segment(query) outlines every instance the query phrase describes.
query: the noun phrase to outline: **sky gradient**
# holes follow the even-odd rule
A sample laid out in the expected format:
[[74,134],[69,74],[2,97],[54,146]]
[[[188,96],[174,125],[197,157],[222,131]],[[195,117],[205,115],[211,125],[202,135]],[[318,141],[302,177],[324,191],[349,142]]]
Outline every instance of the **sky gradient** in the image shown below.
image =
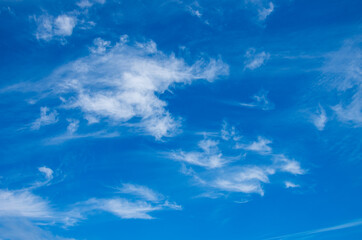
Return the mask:
[[199,0],[195,1],[173,0],[78,0],[74,1],[14,0],[0,0],[0,7],[0,221],[0,240],[55,240],[142,239],[239,240],[296,239],[361,240],[362,234],[362,2],[357,0],[338,1],[316,0]]

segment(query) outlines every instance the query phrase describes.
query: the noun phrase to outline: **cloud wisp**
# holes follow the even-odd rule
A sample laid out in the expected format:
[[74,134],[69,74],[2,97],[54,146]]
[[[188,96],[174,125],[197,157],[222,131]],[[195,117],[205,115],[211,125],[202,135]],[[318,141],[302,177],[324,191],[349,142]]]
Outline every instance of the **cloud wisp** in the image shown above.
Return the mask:
[[338,91],[340,101],[337,105],[331,106],[332,110],[336,113],[339,120],[343,122],[352,124],[356,127],[362,126],[362,69],[361,65],[362,59],[362,51],[360,47],[362,37],[360,36],[352,40],[347,41],[343,47],[337,51],[329,54],[327,61],[322,69],[324,75],[323,82],[327,85],[329,89],[332,88]]
[[91,7],[95,4],[103,4],[107,1],[105,0],[81,0],[77,2],[76,1],[76,5],[81,8],[84,9],[90,8]]
[[319,107],[319,108],[316,114],[311,115],[312,121],[315,126],[319,131],[323,131],[328,120],[328,118],[324,109],[320,104]]
[[[152,41],[142,43],[136,42],[129,45],[128,36],[122,36],[120,41],[111,47],[108,41],[97,38],[89,56],[84,57],[58,68],[50,76],[40,83],[36,83],[42,91],[51,91],[51,95],[58,97],[62,100],[62,109],[73,109],[80,110],[89,124],[95,124],[107,119],[113,126],[128,126],[142,133],[153,136],[157,139],[174,135],[179,131],[180,121],[167,110],[167,102],[161,99],[162,94],[179,85],[186,85],[198,80],[204,80],[211,82],[220,77],[228,74],[228,66],[219,59],[200,59],[191,65],[187,64],[182,58],[178,58],[173,54],[168,55],[158,50],[156,44]],[[55,122],[55,115],[49,116],[44,108],[43,120],[39,120],[38,125]]]
[[266,20],[266,19],[274,10],[274,4],[271,2],[268,3],[270,4],[266,7],[262,7],[262,8],[258,10],[258,16],[260,21],[262,21]]
[[255,13],[256,17],[255,15],[254,20],[257,24],[264,23],[267,18],[274,12],[275,8],[274,3],[270,1],[260,0],[245,0],[246,5],[251,11]]
[[274,105],[268,98],[268,92],[263,90],[262,90],[257,94],[256,94],[252,97],[254,101],[249,103],[240,103],[239,102],[240,106],[244,107],[260,109],[265,111],[272,110],[274,109]]
[[[219,136],[213,136],[214,139],[207,137],[198,144],[202,151],[193,151],[187,152],[180,150],[172,153],[168,156],[172,159],[183,162],[182,174],[192,176],[196,184],[201,186],[214,194],[209,195],[213,197],[217,196],[221,196],[225,193],[240,193],[249,194],[256,193],[260,195],[264,195],[263,184],[270,183],[270,176],[275,175],[282,172],[293,175],[301,175],[306,172],[301,166],[299,162],[284,155],[279,153],[274,153],[274,150],[268,145],[273,142],[263,137],[258,137],[258,141],[248,142],[236,133],[235,128],[229,127],[225,122]],[[248,153],[255,153],[255,160],[249,160]],[[223,152],[229,152],[233,152],[233,156],[223,156]]]
[[72,238],[66,238],[55,235],[50,232],[43,229],[38,226],[30,221],[24,218],[17,218],[1,217],[0,222],[0,235],[2,239],[21,240],[27,239],[46,240],[76,240]]
[[47,107],[41,107],[40,110],[40,117],[34,121],[31,125],[31,129],[36,130],[40,129],[43,126],[54,124],[58,122],[58,113],[56,110],[50,111],[51,110]]
[[[53,179],[53,170],[44,166],[37,169],[46,176],[46,182],[35,182],[31,187],[14,190],[4,189],[0,189],[0,218],[13,219],[17,221],[25,221],[31,223],[45,225],[50,225],[59,224],[65,226],[72,226],[88,218],[88,216],[97,212],[101,211],[110,213],[120,218],[127,219],[154,219],[150,214],[155,211],[170,209],[175,210],[182,210],[181,206],[169,201],[166,197],[144,186],[129,184],[123,184],[121,188],[115,188],[119,190],[115,197],[107,198],[90,198],[84,201],[81,201],[66,207],[61,210],[42,197],[33,193],[34,190],[40,187],[43,187]],[[126,195],[120,198],[119,193]],[[135,198],[129,196],[137,196]]]
[[244,70],[248,69],[250,70],[254,70],[261,67],[270,57],[270,54],[264,51],[260,52],[257,52],[256,49],[252,48],[249,48],[245,54],[244,69]]
[[37,25],[37,29],[35,35],[38,40],[51,41],[49,40],[56,39],[65,41],[65,37],[71,36],[75,27],[77,23],[77,18],[75,15],[67,14],[63,14],[56,17],[46,14],[38,16],[34,16],[33,18]]
[[334,231],[346,229],[354,227],[358,227],[362,226],[362,219],[358,219],[353,221],[346,223],[330,227],[323,228],[307,231],[290,234],[275,237],[264,239],[265,240],[277,240],[277,239],[281,240],[286,239],[284,240],[291,239],[304,239],[311,236],[319,234],[321,234]]
[[117,188],[116,189],[121,193],[134,195],[142,199],[152,202],[159,202],[164,199],[164,196],[156,192],[149,188],[144,186],[127,183],[123,183],[121,187]]
[[218,142],[210,139],[204,139],[199,142],[198,145],[201,151],[196,151],[188,152],[180,151],[172,153],[170,156],[173,159],[184,162],[189,164],[203,167],[211,169],[214,168],[220,168],[230,160],[230,158],[225,158],[222,154],[218,147]]

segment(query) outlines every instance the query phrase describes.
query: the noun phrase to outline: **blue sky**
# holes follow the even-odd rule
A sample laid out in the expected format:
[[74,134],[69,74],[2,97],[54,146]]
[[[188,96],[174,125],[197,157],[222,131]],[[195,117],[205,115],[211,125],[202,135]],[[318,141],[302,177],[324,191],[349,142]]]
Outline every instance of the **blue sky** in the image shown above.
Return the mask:
[[346,1],[306,0],[235,0],[219,1],[147,0],[125,1],[120,0],[30,1],[1,0],[0,5],[0,145],[0,239],[94,240],[99,239],[229,239],[265,240],[270,239],[362,239],[362,60],[362,2],[355,0]]

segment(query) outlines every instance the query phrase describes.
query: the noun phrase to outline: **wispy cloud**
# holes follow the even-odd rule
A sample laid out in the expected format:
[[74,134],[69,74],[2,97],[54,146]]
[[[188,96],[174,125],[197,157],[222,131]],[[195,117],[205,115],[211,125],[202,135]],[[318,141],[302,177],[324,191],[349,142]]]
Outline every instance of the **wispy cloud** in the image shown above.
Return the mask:
[[105,0],[81,0],[79,1],[75,4],[81,8],[86,8],[84,9],[92,7],[93,5],[97,3],[99,4],[103,4],[107,1]]
[[341,121],[353,123],[356,126],[362,126],[362,87],[360,86],[359,85],[357,92],[351,97],[351,101],[346,105],[341,103],[336,105],[331,108],[337,113],[338,117]]
[[357,220],[343,224],[330,227],[323,228],[307,231],[290,234],[274,237],[265,239],[265,240],[282,239],[304,239],[307,237],[328,232],[340,230],[349,228],[362,226],[362,221],[361,219],[357,219]]
[[39,129],[43,126],[50,125],[58,122],[58,113],[56,110],[50,111],[51,110],[47,107],[41,107],[40,110],[40,117],[34,121],[31,125],[31,127],[33,130],[37,130]]
[[260,9],[258,11],[259,20],[264,21],[274,10],[274,4],[271,2],[270,1],[268,7],[263,7]]
[[38,170],[43,173],[44,173],[47,179],[50,180],[53,178],[53,170],[45,166],[41,167],[39,167]]
[[191,13],[190,14],[199,18],[203,17],[202,16],[200,4],[196,1],[186,7],[187,11]]
[[317,113],[312,115],[312,119],[313,123],[318,130],[321,131],[323,130],[328,120],[326,113],[324,109],[320,104]]
[[104,40],[100,38],[97,38],[93,40],[93,46],[89,48],[90,52],[97,54],[101,54],[105,53],[108,48],[111,47],[111,42],[109,41]]
[[268,154],[272,152],[272,148],[267,145],[273,142],[272,141],[265,138],[259,136],[258,139],[258,141],[255,141],[251,143],[246,144],[244,143],[239,144],[239,143],[236,144],[236,148],[241,149],[250,150],[248,151],[253,151],[257,152],[261,154]]
[[100,210],[111,213],[121,218],[126,219],[154,219],[150,214],[151,212],[169,209],[177,210],[181,210],[181,206],[175,204],[171,204],[167,201],[163,204],[153,204],[147,201],[131,201],[127,199],[114,197],[110,199],[101,199],[93,198],[88,200],[84,202],[78,203],[79,207],[75,211],[80,211],[83,216],[91,212],[95,211]]
[[270,57],[270,54],[265,52],[266,51],[258,52],[255,50],[257,49],[251,48],[249,49],[248,49],[244,57],[245,57],[244,65],[244,70],[247,69],[254,70],[261,67]]
[[144,186],[127,183],[122,184],[122,187],[118,188],[117,189],[122,193],[130,194],[135,195],[139,197],[148,201],[155,202],[159,202],[164,199],[164,196],[156,192],[149,188]]
[[262,0],[245,0],[245,2],[249,8],[253,13],[254,11],[256,15],[254,20],[258,23],[263,23],[267,18],[274,10],[275,7],[273,3],[274,2]]
[[176,160],[185,162],[190,164],[204,167],[209,168],[217,168],[221,167],[228,162],[231,161],[231,157],[224,157],[218,147],[218,142],[210,139],[205,139],[200,141],[198,145],[202,151],[185,152],[181,151],[177,151],[170,154],[171,158]]
[[327,61],[323,68],[324,77],[323,81],[330,87],[334,88],[340,93],[338,97],[340,101],[337,105],[330,107],[335,111],[340,121],[351,123],[358,127],[362,126],[362,70],[361,66],[362,56],[362,51],[359,45],[361,42],[362,37],[360,37],[347,41],[341,49],[335,52],[329,54]]
[[285,181],[284,184],[285,184],[285,188],[297,188],[301,186],[299,185],[289,181]]
[[124,219],[154,219],[150,214],[155,211],[165,210],[169,209],[174,210],[182,210],[181,206],[168,200],[165,196],[145,186],[127,183],[123,183],[121,187],[115,187],[118,193],[129,195],[127,197],[97,198],[91,198],[85,201],[79,202],[75,205],[71,212],[80,219],[85,219],[87,216],[95,211],[105,211]]
[[65,217],[63,213],[59,213],[51,207],[50,202],[43,198],[33,193],[33,190],[42,187],[46,186],[53,178],[53,170],[44,166],[37,169],[45,175],[45,181],[37,181],[29,187],[14,190],[4,189],[0,189],[0,217],[7,218],[19,218],[31,220],[34,220],[38,222],[51,224],[55,222],[59,222],[65,224],[68,222],[67,217]]
[[[239,136],[235,129],[224,122],[222,130],[218,137],[214,135],[214,140],[207,138],[199,142],[199,148],[203,150],[198,152],[193,151],[187,152],[181,151],[168,155],[173,159],[181,161],[185,164],[194,165],[202,168],[193,168],[182,165],[182,173],[192,177],[197,184],[209,190],[207,194],[202,196],[223,196],[217,193],[229,192],[251,194],[253,192],[264,196],[263,184],[270,183],[269,176],[282,172],[295,175],[300,175],[306,172],[301,166],[299,162],[280,153],[275,153],[271,146],[268,145],[273,142],[260,136],[257,141],[248,142],[245,138]],[[267,159],[260,162],[248,162],[248,152],[253,152]],[[235,156],[222,157],[224,152],[233,152]],[[240,156],[247,156],[243,158]]]
[[33,17],[37,25],[37,29],[35,35],[38,40],[42,40],[49,41],[53,39],[63,40],[67,37],[72,35],[73,30],[77,23],[77,19],[76,16],[72,15],[63,14],[56,17],[46,14],[41,15]]
[[30,221],[25,218],[20,217],[14,218],[5,217],[1,217],[0,222],[0,235],[2,239],[21,240],[27,239],[46,240],[75,240],[72,238],[66,238],[55,235],[50,232],[43,229],[37,226]]
[[33,194],[27,190],[6,190],[2,189],[0,192],[0,215],[3,217],[24,217],[32,219],[41,220],[48,220],[54,218],[53,213],[49,206],[49,203],[45,200]]
[[[152,219],[151,212],[169,209],[176,210],[182,210],[181,206],[169,201],[162,195],[144,186],[129,184],[125,184],[120,188],[116,188],[122,193],[130,195],[135,195],[141,199],[137,200],[129,197],[120,197],[116,196],[109,198],[90,198],[84,201],[78,202],[72,205],[68,206],[63,210],[56,209],[49,201],[33,193],[34,188],[42,187],[46,184],[38,184],[41,182],[36,182],[32,187],[15,190],[0,189],[0,218],[25,219],[46,225],[57,223],[67,226],[71,226],[82,220],[87,219],[90,214],[99,211],[103,211],[111,213],[121,218],[128,219]],[[45,166],[39,168],[39,171],[45,174],[46,178],[46,183],[53,179],[53,171]]]
[[100,210],[104,211],[109,212],[121,218],[126,219],[152,219],[153,217],[149,215],[151,211],[152,212],[157,210],[161,210],[161,206],[153,206],[146,202],[141,201],[135,202],[131,202],[125,199],[119,198],[115,198],[111,199],[89,199],[88,201],[81,203],[82,205],[81,207],[83,212],[88,212],[96,210]]
[[252,108],[260,109],[265,111],[274,109],[274,105],[268,98],[268,92],[263,90],[260,91],[260,92],[252,97],[254,100],[253,102],[247,103],[240,103],[239,102],[240,106]]
[[174,54],[167,55],[157,49],[156,44],[152,41],[141,43],[127,44],[128,38],[123,36],[120,41],[111,47],[100,38],[95,41],[95,47],[91,54],[59,68],[38,86],[45,91],[51,89],[53,94],[60,97],[63,101],[62,108],[67,109],[80,109],[84,114],[84,118],[91,119],[90,124],[105,119],[109,120],[117,125],[124,125],[131,120],[131,125],[145,133],[153,136],[157,139],[174,135],[178,131],[180,123],[176,117],[176,120],[166,108],[167,102],[161,100],[160,95],[178,85],[191,83],[196,80],[204,79],[211,82],[223,75],[228,75],[228,66],[219,59],[201,59],[189,66],[182,58],[176,58]]

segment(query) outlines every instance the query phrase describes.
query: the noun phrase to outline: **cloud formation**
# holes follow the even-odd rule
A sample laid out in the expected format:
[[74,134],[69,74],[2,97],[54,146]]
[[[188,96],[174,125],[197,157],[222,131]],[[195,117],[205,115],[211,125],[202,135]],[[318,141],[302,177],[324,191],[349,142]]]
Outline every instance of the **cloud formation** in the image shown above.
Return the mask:
[[41,107],[40,110],[40,117],[34,121],[31,125],[31,127],[33,130],[37,130],[39,129],[43,126],[50,125],[58,122],[58,113],[56,110],[50,111],[51,110],[47,107]]
[[274,105],[268,98],[268,92],[263,90],[262,90],[257,94],[256,94],[252,97],[254,100],[253,102],[247,103],[239,103],[241,106],[246,107],[260,109],[265,111],[272,110],[274,109]]
[[353,221],[338,225],[330,227],[323,228],[307,231],[290,234],[275,237],[264,239],[266,240],[270,240],[275,239],[273,240],[281,239],[279,240],[286,239],[304,239],[309,238],[314,235],[340,230],[354,227],[358,227],[362,225],[362,220],[360,219],[358,219]]
[[61,67],[45,80],[49,83],[47,87],[52,89],[53,94],[61,97],[64,109],[80,109],[84,114],[84,118],[88,120],[90,124],[98,122],[104,119],[110,120],[113,124],[121,126],[127,125],[135,127],[145,133],[153,136],[157,139],[175,134],[178,130],[180,123],[166,108],[168,103],[161,99],[162,94],[178,85],[190,84],[194,81],[203,79],[211,82],[223,75],[228,75],[228,66],[219,59],[200,59],[190,66],[182,58],[176,58],[173,54],[167,55],[157,49],[156,44],[152,41],[143,43],[127,44],[128,36],[122,36],[120,41],[111,47],[104,40],[96,39],[94,48],[91,48],[91,54]]
[[0,216],[5,217],[24,217],[32,219],[41,220],[48,220],[53,218],[52,212],[47,201],[33,194],[27,190],[8,190],[2,189],[0,192]]
[[[186,175],[192,176],[196,183],[214,193],[210,195],[211,197],[220,196],[226,192],[242,193],[247,194],[256,193],[264,196],[263,184],[270,183],[270,176],[275,175],[282,172],[294,175],[300,175],[305,173],[299,162],[284,155],[279,153],[274,153],[274,150],[268,145],[273,142],[260,136],[257,141],[249,142],[243,139],[243,137],[238,135],[234,128],[228,127],[225,122],[219,136],[214,136],[218,141],[207,138],[199,142],[199,148],[203,149],[202,153],[193,151],[187,152],[180,150],[175,153],[170,154],[170,158],[184,162],[185,164],[198,166],[199,168],[193,168],[183,164],[182,172]],[[256,160],[250,161],[246,155],[251,152],[256,154]],[[234,155],[223,157],[223,151],[228,152],[232,151]],[[221,151],[219,146],[222,146]]]
[[244,143],[237,143],[235,147],[239,149],[242,149],[250,151],[254,151],[260,154],[268,154],[272,152],[272,148],[267,145],[273,142],[270,140],[259,136],[257,141],[252,141],[254,142],[246,144]]
[[[128,195],[128,197],[122,197],[116,196],[109,198],[90,198],[87,200],[78,202],[72,205],[68,206],[62,210],[56,208],[47,200],[33,193],[34,189],[45,186],[44,182],[36,182],[29,188],[24,188],[16,190],[0,189],[0,218],[6,218],[13,219],[17,221],[32,221],[45,225],[49,225],[57,223],[67,226],[71,226],[82,220],[86,220],[89,215],[98,211],[104,211],[125,219],[152,219],[151,212],[168,209],[181,210],[181,206],[168,201],[166,197],[144,186],[129,184],[123,184],[121,188],[116,188],[121,193]],[[37,169],[44,174],[47,179],[45,183],[47,183],[53,179],[53,170],[46,167],[41,167]],[[138,200],[129,196],[135,196],[139,198]]]
[[66,238],[55,235],[48,231],[44,230],[25,218],[12,218],[2,217],[0,220],[0,235],[2,239],[21,240],[27,239],[46,240],[73,240],[75,239]]
[[270,54],[265,52],[266,51],[259,52],[255,51],[257,50],[253,48],[249,48],[245,54],[244,69],[254,70],[260,67],[270,58]]
[[103,4],[107,1],[105,0],[81,0],[77,2],[76,5],[81,8],[86,9],[91,7],[95,4],[97,3],[99,4]]
[[328,120],[326,113],[323,107],[319,105],[319,109],[318,109],[317,113],[312,115],[312,119],[313,123],[318,130],[321,131],[323,130]]
[[182,151],[175,152],[169,155],[171,158],[180,161],[186,162],[186,163],[203,167],[212,169],[213,168],[217,168],[221,167],[229,161],[228,159],[223,157],[221,152],[218,147],[218,142],[210,139],[204,139],[199,142],[198,145],[201,151],[184,152]]
[[56,17],[46,14],[36,17],[35,15],[34,19],[37,25],[37,29],[35,35],[38,40],[49,41],[53,39],[64,40],[64,38],[72,35],[74,27],[76,26],[77,22],[76,16],[63,14]]
[[274,10],[274,4],[271,2],[270,1],[268,7],[263,7],[260,9],[258,11],[259,20],[264,21]]
[[360,47],[362,37],[357,37],[357,38],[347,41],[343,47],[337,51],[330,54],[326,63],[323,68],[324,77],[323,81],[327,83],[328,87],[332,87],[338,91],[340,101],[338,104],[331,107],[337,115],[339,120],[348,123],[350,123],[357,127],[362,126],[362,69],[361,65],[362,59],[362,51]]
[[119,192],[127,194],[131,194],[139,197],[142,199],[153,202],[159,202],[164,199],[164,198],[165,197],[149,188],[144,186],[127,183],[125,183],[121,185],[123,186],[119,188],[116,188],[120,191]]
[[285,188],[297,188],[301,186],[299,185],[289,181],[285,181],[284,184],[285,184]]

